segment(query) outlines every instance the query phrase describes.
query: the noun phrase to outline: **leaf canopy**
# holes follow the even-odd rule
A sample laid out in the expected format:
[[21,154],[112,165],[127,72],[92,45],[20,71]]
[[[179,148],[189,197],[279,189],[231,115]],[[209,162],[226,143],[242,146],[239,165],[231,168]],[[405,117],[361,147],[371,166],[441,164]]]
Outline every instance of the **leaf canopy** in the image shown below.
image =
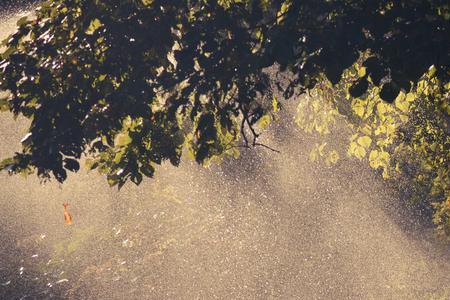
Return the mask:
[[[68,171],[78,171],[78,161],[84,153],[91,157],[90,166],[107,175],[109,184],[122,186],[128,179],[139,185],[143,176],[153,176],[155,166],[166,160],[178,166],[184,148],[201,164],[224,155],[236,155],[236,148],[243,139],[244,146],[255,145],[258,134],[255,124],[266,125],[269,120],[266,116],[279,110],[274,94],[280,90],[286,98],[311,89],[325,76],[333,84],[338,84],[345,71],[366,54],[361,67],[356,74],[359,78],[349,89],[353,97],[364,96],[370,84],[379,87],[379,97],[388,102],[394,101],[401,91],[408,91],[432,65],[442,84],[448,83],[450,60],[450,7],[446,0],[353,1],[212,0],[120,0],[56,0],[42,3],[32,19],[19,19],[17,31],[6,40],[0,63],[0,89],[8,91],[9,97],[0,101],[0,109],[23,115],[31,120],[28,137],[23,143],[23,151],[3,162],[1,167],[13,173],[37,170],[39,177],[48,178],[53,174],[58,181],[65,181]],[[277,65],[279,72],[289,71],[291,80],[287,83],[271,81],[266,68]],[[358,139],[353,149],[359,158],[364,156],[370,143],[367,139]],[[362,106],[354,111],[359,115],[364,111]],[[404,103],[397,106],[402,110],[407,109]],[[336,161],[334,153],[329,161]]]

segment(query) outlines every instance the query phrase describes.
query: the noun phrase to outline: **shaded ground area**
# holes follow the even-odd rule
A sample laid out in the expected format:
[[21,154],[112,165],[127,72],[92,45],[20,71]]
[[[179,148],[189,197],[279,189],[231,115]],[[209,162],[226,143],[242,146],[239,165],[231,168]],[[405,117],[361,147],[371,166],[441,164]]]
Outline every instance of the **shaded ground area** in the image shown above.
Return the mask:
[[[40,185],[36,178],[11,177],[0,173],[0,299],[335,299],[450,299],[450,263],[447,246],[434,239],[431,229],[404,209],[395,192],[391,190],[363,164],[344,159],[331,168],[309,161],[309,151],[315,140],[296,129],[287,104],[282,124],[270,127],[262,140],[283,153],[277,154],[261,148],[244,152],[238,160],[225,161],[222,165],[204,169],[190,162],[184,162],[180,168],[165,166],[160,168],[155,179],[146,181],[139,187],[126,185],[120,193],[108,187],[105,179],[93,172],[88,174],[84,171],[70,177],[66,184],[60,186],[55,183]],[[9,115],[3,113],[0,117],[0,157],[8,156],[19,149],[19,142],[26,129],[26,121],[14,122]],[[69,201],[75,225],[64,225],[62,204]],[[340,145],[340,137],[337,131],[331,142]]]

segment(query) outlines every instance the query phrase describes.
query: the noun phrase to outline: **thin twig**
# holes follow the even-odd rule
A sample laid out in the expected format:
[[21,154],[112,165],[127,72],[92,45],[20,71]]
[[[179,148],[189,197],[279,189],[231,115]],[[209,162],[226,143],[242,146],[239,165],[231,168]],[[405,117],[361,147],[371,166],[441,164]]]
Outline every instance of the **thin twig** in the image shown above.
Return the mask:
[[253,127],[250,123],[250,122],[248,118],[249,117],[245,115],[244,118],[247,124],[253,135],[253,143],[252,141],[253,146],[255,146],[256,140],[259,136],[259,134],[257,134]]
[[252,149],[253,147],[260,146],[272,151],[280,154],[282,152],[278,150],[267,145],[260,143],[255,143],[255,145],[240,145],[231,145],[227,148],[224,150],[229,150],[233,148],[241,148]]
[[261,143],[254,143],[254,146],[261,146],[267,149],[277,153],[281,153],[282,152],[269,146]]
[[248,140],[245,133],[245,117],[243,117],[241,124],[241,133],[243,137],[245,144],[246,145],[248,146]]

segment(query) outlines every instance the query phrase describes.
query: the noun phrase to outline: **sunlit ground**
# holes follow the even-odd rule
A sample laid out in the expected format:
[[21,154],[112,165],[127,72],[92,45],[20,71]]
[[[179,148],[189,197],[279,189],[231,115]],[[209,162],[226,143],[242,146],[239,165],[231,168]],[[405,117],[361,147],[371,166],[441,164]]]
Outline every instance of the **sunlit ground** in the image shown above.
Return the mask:
[[[222,165],[204,169],[187,160],[178,168],[163,165],[158,171],[155,179],[145,181],[138,187],[127,185],[119,192],[107,186],[106,180],[95,172],[88,173],[84,170],[74,175],[62,186],[54,182],[41,185],[36,177],[10,177],[3,172],[0,176],[0,299],[450,299],[450,265],[448,246],[436,239],[428,220],[416,211],[407,209],[394,190],[390,188],[364,164],[345,158],[332,167],[309,161],[309,151],[316,140],[296,129],[292,115],[294,103],[287,103],[281,124],[271,126],[263,135],[262,141],[279,150],[281,155],[262,148],[243,152],[239,159],[226,161]],[[8,113],[0,116],[0,157],[5,157],[20,149],[20,140],[26,130],[26,122],[20,119],[16,123]],[[67,202],[75,224],[66,226],[63,215],[63,202]],[[336,147],[345,147],[345,142],[340,139],[339,125],[329,142]],[[14,21],[4,19],[0,35],[5,36],[12,30]]]

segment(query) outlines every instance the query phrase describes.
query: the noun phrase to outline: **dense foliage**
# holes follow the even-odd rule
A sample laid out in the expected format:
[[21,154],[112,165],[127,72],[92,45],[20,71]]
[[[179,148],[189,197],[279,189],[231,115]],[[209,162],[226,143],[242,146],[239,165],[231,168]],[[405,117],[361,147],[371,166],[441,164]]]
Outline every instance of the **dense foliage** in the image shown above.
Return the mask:
[[[275,90],[281,90],[286,98],[312,89],[325,78],[332,84],[338,84],[348,68],[359,62],[364,70],[350,83],[348,97],[360,97],[368,93],[368,88],[387,103],[409,92],[432,66],[437,85],[443,86],[449,82],[450,50],[450,7],[447,0],[354,1],[234,0],[196,0],[186,1],[164,0],[99,0],[93,1],[71,0],[55,0],[42,4],[33,19],[23,18],[18,22],[19,29],[6,40],[0,68],[0,88],[9,92],[0,102],[0,109],[30,118],[29,134],[22,139],[23,149],[13,157],[2,162],[0,167],[12,173],[36,171],[43,178],[49,178],[52,173],[58,181],[65,181],[68,171],[78,171],[81,155],[87,154],[89,166],[107,175],[110,184],[122,186],[128,179],[139,184],[144,176],[153,176],[155,165],[167,160],[178,166],[183,148],[190,152],[198,163],[204,163],[224,155],[237,155],[237,147],[258,145],[255,126],[262,118],[279,110],[279,102],[274,96]],[[265,69],[275,64],[279,72],[291,72],[291,82],[271,82]],[[370,144],[369,139],[358,139],[353,151],[362,157]],[[337,160],[337,154],[332,154],[331,161]],[[391,107],[382,101],[383,107]]]
[[[349,156],[364,160],[397,188],[408,203],[429,211],[434,208],[434,221],[440,234],[450,236],[450,154],[450,83],[444,84],[436,75],[436,68],[430,68],[410,90],[399,93],[394,104],[388,104],[379,98],[380,89],[369,82],[367,92],[357,98],[350,97],[348,91],[355,82],[365,75],[366,69],[361,63],[363,59],[344,72],[342,80],[334,86],[324,78],[311,92],[309,97],[304,97],[299,104],[296,122],[306,132],[317,135],[323,140],[311,149],[310,159],[314,161],[322,161],[329,166],[338,162],[341,156]],[[336,130],[334,125],[338,123],[347,125],[349,129],[346,134],[348,141],[347,151],[342,153],[328,142],[326,136]]]

